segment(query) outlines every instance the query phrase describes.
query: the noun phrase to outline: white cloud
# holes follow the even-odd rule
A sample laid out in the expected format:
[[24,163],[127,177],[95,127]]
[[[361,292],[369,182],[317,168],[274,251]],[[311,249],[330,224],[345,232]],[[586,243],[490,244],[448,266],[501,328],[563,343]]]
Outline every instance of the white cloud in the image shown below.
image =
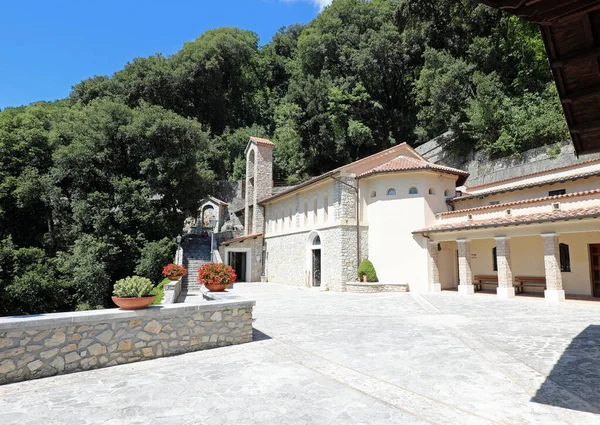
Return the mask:
[[302,1],[311,3],[318,7],[321,12],[323,9],[331,4],[332,0],[281,0],[288,3],[292,3],[298,1]]

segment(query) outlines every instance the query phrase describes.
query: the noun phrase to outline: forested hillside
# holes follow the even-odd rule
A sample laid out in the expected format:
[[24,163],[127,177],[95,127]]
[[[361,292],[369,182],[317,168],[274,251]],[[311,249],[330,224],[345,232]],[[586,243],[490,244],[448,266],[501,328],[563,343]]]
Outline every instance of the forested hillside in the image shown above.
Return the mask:
[[276,180],[293,183],[403,141],[416,145],[452,128],[459,136],[454,149],[476,148],[493,156],[516,154],[531,147],[566,139],[568,135],[538,30],[524,22],[467,0],[337,0],[308,25],[292,25],[279,31],[271,41],[261,47],[255,33],[235,28],[221,28],[206,32],[173,55],[137,58],[110,77],[96,76],[75,85],[68,99],[3,110],[0,117],[0,314],[36,313],[107,305],[113,281],[134,273],[156,278],[157,268],[172,259],[175,237],[184,219],[217,180],[242,178],[244,170],[243,151],[250,135],[268,137],[276,143]]

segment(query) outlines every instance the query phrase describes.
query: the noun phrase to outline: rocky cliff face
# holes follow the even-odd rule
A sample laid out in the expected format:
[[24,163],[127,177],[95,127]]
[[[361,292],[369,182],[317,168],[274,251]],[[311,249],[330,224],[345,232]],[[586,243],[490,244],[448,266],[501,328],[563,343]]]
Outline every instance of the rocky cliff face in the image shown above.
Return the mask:
[[507,157],[494,160],[489,160],[483,152],[472,152],[467,155],[456,155],[451,151],[450,146],[455,138],[452,132],[448,132],[416,148],[418,152],[430,161],[440,164],[465,170],[471,173],[465,186],[474,186],[555,168],[582,162],[600,157],[600,153],[584,155],[577,157],[572,144],[570,140],[559,144],[540,147],[526,151],[517,157]]

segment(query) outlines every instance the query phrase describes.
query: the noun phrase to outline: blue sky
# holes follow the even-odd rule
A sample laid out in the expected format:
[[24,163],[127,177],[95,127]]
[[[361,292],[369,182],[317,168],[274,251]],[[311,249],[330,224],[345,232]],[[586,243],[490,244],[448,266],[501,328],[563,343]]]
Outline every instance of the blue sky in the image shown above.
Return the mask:
[[223,26],[235,26],[257,32],[262,44],[267,43],[278,28],[295,23],[305,23],[313,19],[330,0],[98,0],[24,0],[24,1],[0,1],[0,101],[0,108],[23,105],[39,100],[53,100],[68,96],[71,86],[92,75],[110,75],[135,57],[146,56],[156,53],[171,54],[179,50],[184,42],[193,40],[206,30]]

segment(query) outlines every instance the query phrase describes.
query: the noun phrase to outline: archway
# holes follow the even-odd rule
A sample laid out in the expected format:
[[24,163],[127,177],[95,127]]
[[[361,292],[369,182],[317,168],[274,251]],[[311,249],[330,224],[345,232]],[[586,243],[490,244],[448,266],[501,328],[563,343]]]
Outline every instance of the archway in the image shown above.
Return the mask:
[[309,234],[307,241],[307,255],[308,277],[309,286],[314,287],[320,287],[322,280],[322,251],[321,236],[318,232],[314,231]]

